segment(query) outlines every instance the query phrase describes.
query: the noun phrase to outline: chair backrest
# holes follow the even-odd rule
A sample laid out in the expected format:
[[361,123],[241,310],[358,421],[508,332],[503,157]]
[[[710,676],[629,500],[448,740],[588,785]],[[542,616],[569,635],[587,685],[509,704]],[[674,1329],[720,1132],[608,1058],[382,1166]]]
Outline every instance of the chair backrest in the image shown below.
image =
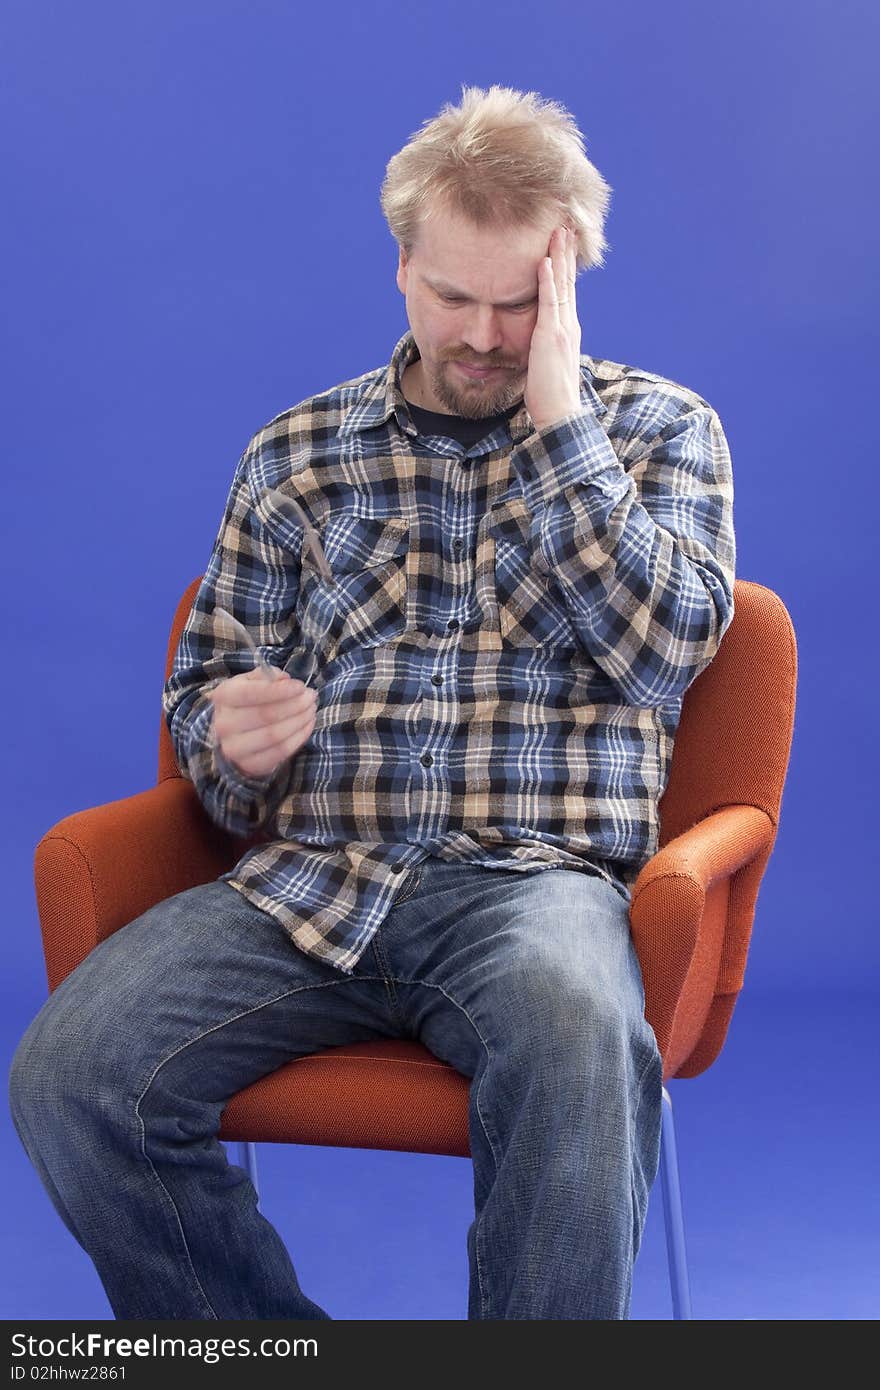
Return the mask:
[[[676,736],[668,781],[659,805],[661,848],[677,835],[727,804],[752,805],[765,811],[776,829],[791,745],[797,674],[796,641],[791,619],[779,596],[761,584],[737,579],[734,586],[734,615],[714,659],[686,691]],[[179,641],[203,576],[197,576],[185,590],[174,617],[167,650],[165,678],[169,677]],[[181,775],[164,717],[160,719],[158,781]],[[262,832],[248,840],[236,839],[238,856],[249,845],[266,839]]]
[[792,740],[797,679],[797,646],[792,622],[784,603],[772,590],[751,581],[734,581],[734,615],[714,659],[686,691],[676,735],[669,779],[660,803],[660,847],[726,804],[760,807],[777,827]]

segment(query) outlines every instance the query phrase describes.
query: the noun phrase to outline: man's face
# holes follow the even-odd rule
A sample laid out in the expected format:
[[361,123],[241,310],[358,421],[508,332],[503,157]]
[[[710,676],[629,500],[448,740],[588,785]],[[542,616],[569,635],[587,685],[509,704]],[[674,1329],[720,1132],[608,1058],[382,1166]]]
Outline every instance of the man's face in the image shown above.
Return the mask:
[[[404,395],[426,409],[475,419],[501,413],[522,398],[525,387],[530,344],[538,313],[538,264],[547,253],[554,223],[548,220],[546,227],[523,227],[506,232],[482,229],[455,215],[443,213],[423,224],[409,260],[400,248],[397,285],[405,297],[410,327],[421,357],[405,374]],[[495,368],[486,378],[470,377],[460,369],[458,363]]]

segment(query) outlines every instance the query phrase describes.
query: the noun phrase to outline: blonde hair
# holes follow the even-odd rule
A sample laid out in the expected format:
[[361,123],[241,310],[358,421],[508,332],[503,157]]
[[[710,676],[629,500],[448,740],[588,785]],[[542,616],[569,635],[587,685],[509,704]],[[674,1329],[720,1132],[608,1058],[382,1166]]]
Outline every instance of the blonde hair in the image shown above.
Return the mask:
[[501,230],[541,224],[552,215],[553,225],[564,223],[577,232],[577,269],[603,265],[608,244],[602,232],[612,189],[586,156],[584,139],[571,114],[559,103],[496,85],[486,90],[463,85],[460,106],[445,104],[437,116],[425,122],[404,147],[388,161],[380,193],[381,208],[393,237],[410,257],[423,221],[443,211],[465,216],[477,226]]

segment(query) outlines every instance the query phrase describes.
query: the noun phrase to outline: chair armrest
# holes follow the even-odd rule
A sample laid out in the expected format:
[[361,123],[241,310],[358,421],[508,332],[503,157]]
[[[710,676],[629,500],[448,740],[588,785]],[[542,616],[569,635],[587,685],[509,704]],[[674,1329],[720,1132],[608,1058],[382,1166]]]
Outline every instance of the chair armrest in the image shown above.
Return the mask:
[[253,840],[235,837],[213,823],[199,800],[191,781],[173,776],[144,792],[70,815],[47,832],[36,846],[34,871],[36,896],[50,993],[99,942],[159,902],[197,884],[213,881],[235,864]]
[[[631,930],[645,985],[645,1015],[654,1031],[664,1062],[664,1079],[679,1074],[700,1041],[717,993],[736,994],[741,984],[759,882],[776,830],[765,811],[750,805],[728,805],[710,815],[667,843],[644,865],[633,887],[630,908]],[[758,872],[749,874],[749,866],[757,866]]]

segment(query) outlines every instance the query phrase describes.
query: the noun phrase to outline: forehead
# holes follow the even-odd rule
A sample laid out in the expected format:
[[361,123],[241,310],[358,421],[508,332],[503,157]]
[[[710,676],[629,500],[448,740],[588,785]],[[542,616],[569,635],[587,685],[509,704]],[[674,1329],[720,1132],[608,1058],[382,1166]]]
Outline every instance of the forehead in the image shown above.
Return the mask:
[[462,275],[490,276],[495,281],[511,281],[514,289],[536,284],[538,260],[547,255],[552,226],[523,225],[506,229],[479,226],[459,215],[437,209],[433,215],[422,222],[414,252],[422,271],[435,278],[457,285]]

